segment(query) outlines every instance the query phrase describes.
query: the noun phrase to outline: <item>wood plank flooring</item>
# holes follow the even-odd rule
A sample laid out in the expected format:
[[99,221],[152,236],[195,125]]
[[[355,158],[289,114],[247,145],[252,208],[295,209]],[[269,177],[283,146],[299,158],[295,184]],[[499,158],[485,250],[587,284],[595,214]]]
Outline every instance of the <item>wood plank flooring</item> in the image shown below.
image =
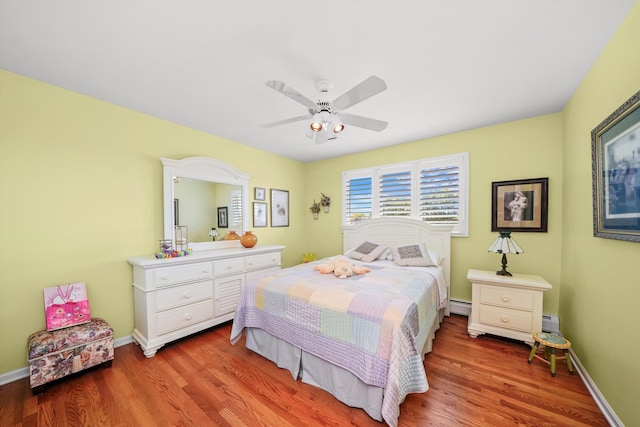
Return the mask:
[[[163,347],[154,358],[146,359],[138,346],[131,344],[116,348],[112,368],[99,368],[52,384],[39,396],[32,396],[27,378],[0,387],[0,426],[339,426],[385,426],[369,418],[364,411],[343,405],[326,392],[292,379],[291,374],[245,348],[244,339],[236,346],[229,344],[230,324],[226,324]],[[409,395],[401,407],[399,426],[606,426],[607,422],[577,374],[569,375],[564,362],[559,360],[555,379],[549,375],[549,366],[536,359],[531,364],[527,363],[529,348],[526,344],[487,336],[471,339],[466,332],[467,317],[453,315],[446,318],[437,334],[433,351],[424,359],[430,388],[426,393]]]

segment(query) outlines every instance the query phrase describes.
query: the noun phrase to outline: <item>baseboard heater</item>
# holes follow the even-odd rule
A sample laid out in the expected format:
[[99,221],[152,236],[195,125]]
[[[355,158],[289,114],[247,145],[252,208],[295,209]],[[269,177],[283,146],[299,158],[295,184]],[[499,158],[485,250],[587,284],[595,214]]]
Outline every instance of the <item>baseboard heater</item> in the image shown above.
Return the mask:
[[[550,315],[543,314],[542,319],[542,328],[544,332],[549,332],[557,334],[560,334],[559,321],[558,317]],[[471,303],[466,301],[451,300],[451,313],[466,316],[470,316],[471,312]]]

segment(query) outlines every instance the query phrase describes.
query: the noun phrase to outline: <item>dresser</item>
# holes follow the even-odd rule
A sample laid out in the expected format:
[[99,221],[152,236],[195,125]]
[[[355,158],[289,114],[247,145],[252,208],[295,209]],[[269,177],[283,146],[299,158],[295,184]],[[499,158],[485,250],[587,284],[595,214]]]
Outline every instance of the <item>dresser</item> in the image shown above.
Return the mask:
[[508,276],[497,275],[495,271],[469,270],[466,278],[472,283],[472,309],[468,324],[468,334],[474,338],[485,333],[523,341],[531,345],[534,341],[532,336],[533,332],[542,332],[543,298],[543,293],[553,287],[544,278],[535,275],[515,274]]
[[127,260],[133,267],[133,286],[134,292],[135,326],[132,335],[135,342],[140,345],[146,357],[153,357],[159,348],[167,343],[232,319],[245,281],[281,268],[281,252],[285,246],[271,245],[258,245],[252,248],[237,247],[194,252],[190,255],[176,258],[158,259],[152,256],[132,257]]

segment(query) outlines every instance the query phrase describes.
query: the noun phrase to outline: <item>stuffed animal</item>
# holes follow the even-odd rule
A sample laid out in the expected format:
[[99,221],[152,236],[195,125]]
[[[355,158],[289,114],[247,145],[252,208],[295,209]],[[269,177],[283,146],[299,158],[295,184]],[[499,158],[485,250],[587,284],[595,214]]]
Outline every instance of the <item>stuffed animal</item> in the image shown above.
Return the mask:
[[314,270],[323,274],[327,274],[333,272],[336,277],[341,278],[346,278],[351,276],[354,274],[363,274],[369,272],[370,268],[355,265],[346,258],[340,257],[333,260],[329,263],[322,263],[315,266]]

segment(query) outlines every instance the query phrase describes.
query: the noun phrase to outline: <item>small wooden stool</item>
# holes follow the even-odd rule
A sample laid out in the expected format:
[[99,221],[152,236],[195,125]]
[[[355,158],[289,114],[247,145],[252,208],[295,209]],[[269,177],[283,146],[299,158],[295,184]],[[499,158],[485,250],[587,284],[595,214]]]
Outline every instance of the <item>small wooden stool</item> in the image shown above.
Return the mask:
[[[566,339],[554,334],[542,332],[533,333],[534,344],[528,358],[528,363],[531,363],[534,357],[550,364],[551,375],[555,378],[556,364],[556,360],[566,359],[566,361],[570,374],[573,374],[573,368],[569,354],[569,350],[572,344]],[[537,354],[540,343],[544,346],[544,357]],[[556,353],[556,349],[562,349],[565,356],[557,357]]]

